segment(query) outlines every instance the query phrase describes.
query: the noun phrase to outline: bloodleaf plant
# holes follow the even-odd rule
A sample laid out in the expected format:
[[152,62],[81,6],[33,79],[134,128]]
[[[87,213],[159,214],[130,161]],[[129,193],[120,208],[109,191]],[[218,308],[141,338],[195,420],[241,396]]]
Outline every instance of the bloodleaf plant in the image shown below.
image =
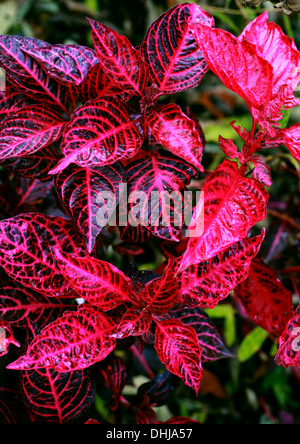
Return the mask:
[[[89,18],[93,48],[76,45],[53,45],[34,38],[8,35],[0,37],[0,64],[6,75],[6,89],[1,95],[0,161],[2,166],[0,240],[1,286],[0,303],[0,355],[17,356],[6,363],[9,371],[20,371],[23,400],[32,421],[61,423],[78,420],[91,405],[100,384],[111,391],[111,411],[126,407],[135,423],[158,423],[154,407],[166,403],[175,377],[198,394],[203,374],[203,364],[232,356],[209,316],[209,311],[235,292],[251,319],[276,338],[282,335],[276,363],[286,365],[300,365],[299,353],[290,354],[295,326],[299,325],[299,314],[293,315],[292,293],[285,289],[270,267],[257,257],[266,234],[265,228],[256,237],[251,234],[256,225],[265,220],[269,195],[266,188],[272,184],[270,170],[259,150],[285,145],[299,161],[300,124],[283,129],[280,124],[284,111],[300,103],[293,94],[300,80],[300,54],[295,45],[265,13],[249,24],[239,38],[215,27],[213,17],[195,4],[183,3],[162,14],[149,28],[140,46],[136,49],[126,37]],[[173,102],[179,93],[198,86],[209,69],[216,74],[223,84],[246,100],[254,124],[248,129],[230,123],[244,144],[240,151],[234,141],[220,137],[220,146],[227,158],[213,171],[206,171],[201,163],[205,148],[204,134],[196,117]],[[152,380],[140,388],[132,403],[123,394],[124,384],[131,384],[125,358],[132,353],[137,356]],[[138,255],[152,248],[159,252],[160,266],[155,272],[139,270]],[[18,422],[8,403],[1,401],[0,412],[6,423]],[[155,374],[144,350],[152,350],[161,363],[160,370]],[[196,203],[191,194],[191,184],[200,179],[203,185]],[[188,418],[174,416],[167,423],[194,422]],[[101,423],[101,418],[92,418],[86,423]]]

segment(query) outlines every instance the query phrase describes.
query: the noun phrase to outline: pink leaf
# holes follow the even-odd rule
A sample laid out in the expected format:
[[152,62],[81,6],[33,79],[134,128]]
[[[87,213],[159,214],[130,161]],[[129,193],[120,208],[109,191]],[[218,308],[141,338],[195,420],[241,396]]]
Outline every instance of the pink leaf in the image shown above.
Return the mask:
[[54,167],[57,163],[58,155],[56,148],[52,145],[50,145],[29,156],[24,156],[5,160],[0,164],[10,171],[16,172],[23,177],[33,178],[41,180],[45,180],[49,181],[49,177],[48,173],[50,169]]
[[168,370],[182,379],[186,385],[190,387],[198,394],[200,384],[203,374],[201,364],[201,356],[202,350],[198,343],[197,335],[194,329],[183,324],[180,320],[171,319],[165,321],[157,322],[155,344],[155,348],[162,363],[165,364]]
[[6,85],[6,91],[0,91],[0,112],[1,120],[4,121],[6,117],[8,117],[13,114],[21,110],[25,106],[29,106],[30,102],[26,96],[21,94],[17,91],[16,91],[8,85]]
[[0,222],[0,264],[9,276],[19,282],[23,285],[41,293],[45,293],[50,296],[77,297],[70,288],[68,282],[57,267],[56,263],[56,259],[53,253],[53,248],[60,248],[67,253],[82,254],[86,254],[86,250],[80,237],[70,222],[58,217],[53,218],[42,214],[30,213],[14,217]]
[[279,339],[278,344],[278,349],[275,361],[277,365],[281,365],[286,368],[291,367],[289,366],[300,368],[300,306],[298,306],[294,313],[286,325]]
[[219,144],[222,150],[226,156],[232,159],[233,159],[239,156],[238,149],[233,141],[235,140],[227,139],[226,139],[221,136],[219,136]]
[[125,102],[134,95],[128,91],[118,87],[118,86],[112,79],[108,77],[104,69],[100,63],[98,63],[90,69],[82,82],[78,87],[78,90],[83,103],[94,99],[98,99],[104,97],[116,97],[118,96],[120,100],[124,99]]
[[147,85],[148,79],[148,68],[141,58],[140,51],[134,48],[126,37],[121,35],[104,25],[93,20],[89,19],[92,30],[91,34],[98,59],[106,74],[109,78],[113,79],[114,83],[120,88],[136,95],[142,95]]
[[300,163],[300,124],[296,124],[294,125],[288,129],[284,129],[282,130],[283,138],[285,144],[294,158]]
[[141,161],[137,160],[127,167],[128,189],[128,222],[130,227],[144,228],[146,232],[163,239],[178,241],[178,237],[184,225],[184,216],[182,211],[184,198],[184,192],[192,177],[197,174],[197,170],[185,162],[176,160],[172,157],[168,157],[164,154],[151,157]]
[[178,296],[178,286],[173,265],[170,260],[162,277],[160,277],[152,280],[146,284],[143,290],[140,294],[140,301],[143,306],[152,313],[156,315],[162,315],[169,312],[170,309],[179,301]]
[[249,269],[252,260],[258,253],[265,235],[265,231],[261,235],[251,239],[247,238],[220,252],[212,258],[189,267],[182,272],[178,274],[179,295],[183,303],[193,307],[204,307],[213,308],[221,301],[226,298],[237,285],[248,277]]
[[287,290],[277,276],[274,270],[258,258],[255,258],[250,266],[249,277],[235,289],[236,296],[239,297],[249,317],[255,324],[260,326],[269,332],[277,336],[281,335],[288,321],[292,317],[293,311],[293,296],[291,292]]
[[[259,16],[244,29],[243,33],[239,36],[239,41],[247,41],[255,45],[258,53],[262,58],[268,61],[273,68],[274,76],[273,75],[272,89],[273,101],[278,96],[283,88],[287,90],[284,96],[284,102],[280,103],[278,107],[280,112],[282,105],[286,109],[300,103],[299,99],[296,99],[293,93],[297,86],[300,80],[299,72],[300,70],[300,54],[293,39],[285,35],[280,26],[272,22],[268,22],[268,11]],[[267,110],[262,110],[263,115],[267,113]],[[267,108],[271,108],[272,104],[268,104]],[[282,114],[279,114],[278,120]]]
[[272,94],[271,86],[273,81],[273,70],[270,63],[257,54],[255,45],[246,41],[240,41],[228,32],[220,29],[214,29],[200,24],[195,26],[195,37],[202,51],[209,68],[216,74],[227,87],[238,94],[247,101],[249,107],[259,108],[270,101]]
[[126,106],[115,99],[107,98],[90,101],[75,110],[72,121],[66,126],[61,147],[63,153],[65,158],[60,161],[57,167],[50,172],[50,174],[55,174],[63,170],[72,163],[74,163],[82,167],[101,166],[113,164],[118,160],[131,158],[135,154],[142,144],[142,138],[135,124],[131,119]]
[[181,263],[180,272],[189,266],[209,259],[213,257],[230,246],[246,237],[250,228],[266,218],[266,207],[269,197],[264,187],[257,181],[240,175],[237,163],[227,160],[225,160],[215,171],[209,175],[202,189],[204,196],[204,232],[200,237],[196,238],[191,237]]
[[49,76],[62,83],[70,83],[74,85],[79,85],[84,79],[90,69],[98,63],[98,60],[95,54],[95,51],[87,47],[71,44],[65,45],[59,44],[57,45],[50,45],[40,48],[26,48],[22,50],[33,58],[45,69]]
[[157,142],[177,156],[195,166],[202,171],[203,169],[201,163],[203,152],[203,144],[199,133],[196,129],[195,122],[189,118],[182,112],[180,107],[174,104],[169,104],[167,105],[158,105],[147,110],[147,122],[151,131],[151,134]]
[[171,314],[185,324],[191,327],[196,331],[198,338],[198,343],[202,349],[201,362],[210,362],[225,358],[228,358],[233,356],[226,347],[220,334],[205,311],[200,308],[196,308],[192,309],[188,307],[180,308],[174,310]]
[[76,223],[84,238],[89,253],[93,250],[97,236],[106,225],[114,212],[119,202],[119,184],[125,182],[125,172],[120,164],[112,165],[114,166],[87,168],[81,168],[75,165],[71,165],[57,176],[56,181],[56,188],[65,207]]
[[253,172],[252,173],[252,177],[258,181],[263,185],[268,187],[272,185],[273,181],[272,182],[272,177],[270,169],[266,163],[264,157],[260,156],[252,156],[251,161],[254,164],[255,168]]
[[130,279],[126,277],[123,273],[110,263],[89,256],[81,257],[77,257],[67,254],[63,251],[58,249],[56,252],[56,258],[58,266],[71,287],[78,295],[86,300],[93,305],[99,307],[104,311],[113,309],[127,302],[134,302],[132,295],[132,284]]
[[60,318],[48,325],[42,330],[40,335],[36,336],[28,348],[26,355],[22,356],[15,362],[9,364],[8,369],[23,370],[28,370],[42,368],[52,368],[59,372],[67,372],[80,370],[88,367],[106,358],[115,347],[115,339],[110,336],[115,327],[115,325],[111,318],[107,316],[98,308],[87,305],[81,305],[76,312],[67,312]]
[[94,399],[95,393],[95,384],[87,372],[83,370],[61,373],[53,369],[46,368],[42,369],[28,370],[22,373],[22,393],[25,404],[36,420],[42,423],[49,423],[64,424],[75,419],[79,416],[90,406]]
[[141,310],[137,308],[129,308],[124,314],[120,323],[115,332],[112,336],[119,339],[124,338],[131,336],[139,336],[145,334],[149,329],[151,325],[152,321],[152,316],[150,312],[145,309]]
[[212,16],[194,4],[184,3],[170,9],[159,17],[150,27],[141,46],[142,54],[145,60],[150,66],[151,77],[154,84],[158,86],[161,94],[172,94],[190,88],[198,86],[204,75],[207,71],[207,67],[201,51],[198,46],[193,35],[192,30],[193,25],[197,23],[202,23],[212,27],[214,23]]
[[41,101],[55,105],[62,109],[68,114],[70,105],[75,106],[76,95],[73,88],[67,85],[63,85],[51,78],[35,60],[23,51],[23,49],[39,49],[50,45],[38,39],[27,37],[5,35],[0,37],[0,63],[5,70],[8,77],[15,87],[22,93],[35,100]]
[[17,282],[11,279],[2,277],[0,280],[1,284],[0,295],[0,318],[8,322],[13,327],[26,327],[28,324],[28,320],[30,320],[41,327],[43,327],[53,319],[59,317],[63,311],[68,309],[71,310],[74,305],[71,300],[70,303],[64,303],[61,299],[50,297],[46,294],[39,294],[30,289],[23,286]]
[[66,122],[57,111],[42,105],[35,105],[24,107],[16,114],[12,115],[6,119],[1,129],[0,136],[0,160],[2,160],[29,155],[49,145],[59,139],[66,124]]

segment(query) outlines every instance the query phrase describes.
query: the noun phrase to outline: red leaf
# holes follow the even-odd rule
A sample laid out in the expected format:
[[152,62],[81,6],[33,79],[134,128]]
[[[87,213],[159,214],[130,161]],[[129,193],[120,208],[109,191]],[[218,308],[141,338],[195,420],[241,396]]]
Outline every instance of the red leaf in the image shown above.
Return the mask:
[[66,122],[58,112],[48,106],[38,105],[31,105],[33,106],[24,107],[16,114],[12,115],[6,119],[1,129],[0,136],[0,160],[30,155],[49,145],[59,139],[65,126]]
[[25,404],[35,419],[42,423],[52,423],[63,424],[75,419],[79,416],[90,406],[94,399],[95,393],[95,384],[86,371],[82,370],[64,373],[60,373],[52,369],[43,369],[29,370],[22,373],[22,391]]
[[42,327],[49,323],[52,319],[60,316],[64,310],[73,308],[75,306],[71,303],[67,304],[57,298],[49,297],[45,294],[40,294],[35,292],[8,278],[1,277],[0,280],[1,284],[0,295],[0,318],[8,322],[13,327],[26,327],[29,320]]
[[142,161],[136,161],[129,165],[127,169],[128,201],[128,215],[126,214],[130,227],[142,227],[153,235],[163,239],[178,241],[178,237],[184,225],[184,213],[183,209],[184,197],[184,192],[192,177],[196,175],[197,171],[190,165],[184,162],[168,157],[165,154],[160,156],[154,156]]
[[287,129],[283,129],[282,131],[284,142],[286,146],[289,150],[293,157],[300,163],[300,124],[296,124]]
[[117,410],[122,392],[125,386],[127,375],[126,364],[122,359],[116,358],[110,363],[109,363],[105,369],[101,369],[101,373],[105,381],[107,386],[109,387],[113,394],[112,398],[112,402],[110,404],[110,409],[113,411]]
[[55,257],[53,253],[53,248],[60,248],[67,253],[76,254],[86,254],[86,250],[80,237],[70,222],[58,217],[52,218],[43,214],[28,213],[28,214],[17,216],[0,222],[0,264],[4,269],[8,275],[25,286],[50,296],[77,297],[70,288],[67,281],[57,267]]
[[148,83],[148,68],[142,60],[140,51],[134,48],[126,37],[109,28],[104,25],[93,20],[89,19],[92,30],[91,34],[95,49],[100,63],[104,70],[106,75],[120,88],[136,95],[142,95]]
[[163,276],[150,281],[145,286],[139,297],[142,305],[146,307],[149,311],[155,315],[162,315],[169,312],[170,309],[179,301],[178,296],[178,286],[177,279],[175,275],[174,268],[172,262],[170,261],[167,266],[163,275]]
[[239,172],[237,163],[227,160],[225,160],[214,172],[209,175],[202,189],[204,196],[204,232],[200,237],[196,238],[191,237],[188,244],[187,250],[183,257],[180,269],[181,271],[188,267],[201,261],[207,260],[215,256],[221,251],[227,248],[246,237],[250,228],[257,223],[266,218],[266,207],[269,197],[265,189],[260,183],[255,180],[241,176]]
[[1,357],[7,354],[9,345],[12,344],[20,348],[20,344],[14,337],[12,329],[9,323],[5,321],[1,320],[0,321],[0,357]]
[[223,138],[220,134],[219,139],[219,144],[222,150],[226,156],[232,159],[238,157],[239,153],[238,154],[238,149],[235,144],[234,140]]
[[228,88],[234,91],[247,101],[248,106],[258,108],[270,101],[272,94],[272,90],[270,87],[273,81],[273,70],[269,62],[265,60],[257,54],[256,46],[246,41],[240,41],[228,32],[220,29],[213,29],[198,23],[195,27],[195,37],[202,51],[209,68],[215,73]]
[[[264,59],[269,62],[273,69],[274,74],[272,84],[269,86],[272,91],[272,99],[264,109],[260,110],[259,117],[260,121],[265,118],[279,120],[282,118],[282,108],[287,109],[299,104],[300,100],[295,98],[294,92],[300,80],[299,74],[300,54],[293,39],[285,35],[280,26],[272,22],[268,24],[268,13],[267,11],[248,24],[240,36],[238,41],[247,41],[256,46],[257,53]],[[277,115],[273,112],[277,107]],[[285,90],[284,94],[281,93]],[[275,103],[279,100],[279,103]]]
[[199,306],[202,307],[214,308],[218,303],[227,297],[236,286],[248,277],[249,269],[252,260],[258,253],[265,235],[265,231],[261,235],[251,239],[247,238],[220,252],[212,258],[189,267],[182,272],[178,274],[179,295],[183,303],[193,307]]
[[200,384],[203,374],[200,360],[201,356],[202,350],[198,343],[197,335],[194,329],[183,324],[180,320],[171,319],[165,321],[157,322],[155,344],[155,348],[162,363],[165,364],[168,370],[182,379],[186,385],[192,388],[198,394]]
[[254,164],[255,168],[253,172],[252,173],[252,177],[258,181],[263,185],[268,187],[272,185],[273,181],[272,182],[272,177],[270,169],[266,163],[264,157],[260,156],[252,156],[251,161]]
[[21,110],[24,106],[28,106],[30,104],[28,98],[12,88],[7,84],[5,91],[0,91],[0,115],[2,122],[6,119],[5,118]]
[[202,353],[201,358],[202,362],[209,362],[231,357],[233,356],[226,347],[220,334],[205,311],[200,308],[191,309],[186,307],[174,310],[171,314],[186,325],[192,327],[196,332],[198,339],[198,343],[202,349]]
[[26,178],[15,176],[13,179],[13,183],[16,193],[18,201],[15,207],[15,214],[22,212],[22,208],[28,208],[29,204],[30,206],[37,205],[43,202],[51,193],[53,191],[54,185],[52,180],[48,181],[40,181],[36,179]]
[[81,168],[75,165],[71,165],[57,176],[56,181],[56,185],[58,192],[65,207],[76,223],[84,238],[89,253],[93,250],[97,236],[106,225],[114,212],[119,202],[119,184],[125,182],[125,172],[121,164],[112,165],[114,166],[88,168]]
[[95,54],[95,51],[87,47],[73,44],[63,45],[64,44],[52,45],[48,45],[42,48],[27,48],[22,50],[33,58],[45,69],[49,76],[61,83],[70,83],[74,85],[79,85],[84,79],[90,69],[98,63],[98,60]]
[[292,317],[293,311],[293,296],[291,292],[285,288],[277,276],[274,270],[258,258],[255,258],[250,266],[249,277],[235,289],[236,296],[240,298],[245,309],[250,318],[253,322],[269,332],[277,336],[281,335],[288,321]]
[[102,166],[113,164],[118,160],[130,158],[135,154],[142,144],[142,138],[135,124],[131,119],[126,106],[120,102],[110,98],[91,101],[80,107],[74,112],[72,121],[66,126],[61,147],[62,152],[66,157],[59,162],[57,167],[50,172],[50,174],[55,174],[63,170],[72,163],[74,163],[82,167],[97,166]]
[[49,177],[48,173],[50,169],[54,167],[57,163],[58,155],[57,151],[54,146],[49,146],[29,156],[24,156],[10,159],[6,159],[5,161],[1,162],[1,165],[10,171],[17,172],[20,176],[24,177],[33,178],[41,180],[45,180],[49,181]]
[[[166,421],[157,423],[160,424],[200,424],[199,421],[191,419],[191,418],[179,416],[175,416]],[[179,433],[178,433],[175,428],[172,433],[175,435],[172,437],[176,437],[179,436]]]
[[8,369],[23,370],[28,370],[42,368],[52,368],[59,372],[67,372],[79,370],[86,368],[106,358],[115,347],[115,339],[110,336],[115,327],[115,325],[111,318],[106,316],[100,309],[85,304],[78,307],[78,312],[67,312],[60,318],[48,325],[42,330],[40,335],[36,336],[29,346],[26,355],[22,356],[15,362],[9,364]]
[[124,99],[126,102],[133,95],[128,91],[118,87],[116,83],[114,83],[113,79],[108,78],[105,71],[100,63],[91,68],[81,84],[78,86],[78,90],[83,103],[84,103],[90,100],[97,99],[105,97],[114,97],[118,96],[120,100]]
[[298,306],[293,315],[286,325],[283,332],[279,339],[278,344],[278,349],[275,361],[277,365],[281,365],[286,368],[291,366],[300,368],[300,306]]
[[158,105],[147,110],[147,122],[152,135],[157,142],[177,156],[195,166],[200,170],[203,171],[201,163],[203,152],[203,144],[199,132],[197,131],[195,122],[189,118],[182,112],[180,107],[174,104],[170,104],[166,105]]
[[123,273],[110,263],[89,256],[81,257],[77,257],[67,254],[63,251],[58,249],[56,252],[56,258],[58,266],[71,287],[78,295],[86,300],[93,305],[99,307],[104,311],[111,310],[127,302],[134,302],[132,295],[132,284],[130,279],[126,277]]
[[60,83],[49,77],[40,65],[31,57],[22,50],[25,49],[41,48],[50,45],[40,40],[28,37],[4,35],[0,37],[0,63],[5,70],[8,77],[15,87],[21,92],[34,99],[55,105],[59,107],[68,113],[70,105],[75,106],[75,97],[74,90],[68,86]]
[[112,336],[119,339],[125,338],[131,336],[139,336],[145,334],[149,329],[151,325],[152,321],[152,315],[146,309],[130,308],[125,312],[119,325],[116,330],[116,332]]
[[150,67],[151,78],[154,84],[158,86],[161,94],[172,94],[190,88],[198,86],[204,75],[207,71],[207,65],[192,33],[193,25],[197,23],[202,23],[212,27],[214,23],[212,16],[194,4],[184,3],[170,9],[159,17],[150,27],[141,46],[142,55]]

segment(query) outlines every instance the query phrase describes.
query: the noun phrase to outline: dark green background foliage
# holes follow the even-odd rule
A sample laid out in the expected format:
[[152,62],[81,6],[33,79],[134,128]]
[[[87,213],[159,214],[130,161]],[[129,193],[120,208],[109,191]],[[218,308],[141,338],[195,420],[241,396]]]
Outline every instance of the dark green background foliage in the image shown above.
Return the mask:
[[[195,398],[194,392],[176,380],[168,405],[160,408],[157,412],[159,420],[165,420],[172,416],[181,415],[196,419],[205,424],[300,423],[300,369],[285,369],[276,367],[273,360],[275,347],[273,341],[246,319],[241,317],[233,296],[209,313],[225,339],[226,344],[236,357],[204,365],[205,375],[201,385],[199,397]],[[127,36],[136,47],[140,44],[150,23],[169,7],[177,4],[175,0],[25,0],[0,0],[0,34],[16,34],[36,37],[51,43],[73,43],[91,46],[90,29],[86,16],[99,21]],[[279,274],[284,284],[294,292],[296,305],[299,272],[294,274],[285,269],[299,265],[299,247],[300,211],[299,188],[300,166],[283,146],[279,151],[264,152],[272,172],[274,182],[270,190],[270,199],[268,220],[262,224],[267,228],[267,236],[262,249],[262,256]],[[164,101],[173,101],[185,109],[188,105],[201,122],[205,133],[207,145],[203,163],[207,171],[214,170],[225,157],[217,143],[220,133],[223,137],[239,139],[228,123],[233,120],[249,129],[251,125],[250,116],[244,102],[224,87],[214,74],[208,73],[199,88],[173,96],[163,97]],[[295,38],[296,43],[300,48],[300,24],[299,15],[285,16],[268,1],[258,8],[244,8],[238,0],[204,0],[198,3],[215,17],[216,25],[237,35],[243,30],[247,23],[268,7],[270,11],[270,18],[281,26],[285,33]],[[84,415],[84,419],[95,417],[115,423],[129,421],[125,408],[113,414],[109,409],[109,394],[104,391],[97,394],[94,404]],[[12,360],[9,354],[0,359],[0,399],[8,399],[8,389],[15,378],[19,378],[18,372],[9,372],[4,368]],[[139,362],[128,362],[128,368],[133,381],[139,386],[147,376]],[[159,261],[152,248],[139,258],[141,267],[155,270]],[[298,108],[285,118],[284,126],[299,122],[300,113]],[[161,366],[154,354],[149,358],[153,368]],[[132,387],[128,386],[124,390],[129,400]],[[253,339],[246,348],[242,341]],[[15,394],[16,402],[19,395]]]

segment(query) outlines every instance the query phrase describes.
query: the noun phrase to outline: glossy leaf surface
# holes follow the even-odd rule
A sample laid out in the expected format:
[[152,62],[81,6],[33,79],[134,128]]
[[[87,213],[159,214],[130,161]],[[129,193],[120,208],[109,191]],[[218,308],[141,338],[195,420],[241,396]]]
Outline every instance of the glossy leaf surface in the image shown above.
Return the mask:
[[195,122],[183,113],[178,105],[172,104],[167,105],[158,105],[149,109],[147,113],[147,122],[151,131],[151,134],[155,139],[159,143],[165,148],[180,158],[195,166],[200,170],[203,170],[201,163],[203,152],[203,144],[199,132],[197,131]]
[[64,424],[75,419],[79,416],[90,406],[94,399],[96,389],[95,384],[89,375],[86,370],[81,370],[62,373],[52,369],[44,368],[45,369],[28,370],[23,372],[22,379],[22,391],[26,406],[38,422],[46,423]]
[[248,276],[250,266],[252,260],[258,253],[265,235],[264,231],[260,236],[251,239],[247,238],[222,251],[212,258],[189,267],[182,272],[178,274],[179,296],[182,302],[190,306],[194,307],[198,306],[202,307],[213,308],[230,294],[240,282],[244,281]]
[[13,158],[30,155],[36,152],[58,140],[62,134],[66,122],[57,111],[42,105],[35,105],[28,107],[24,107],[17,113],[6,119],[0,131],[0,161]]
[[58,249],[55,253],[58,266],[74,292],[95,306],[100,307],[103,311],[107,311],[117,307],[123,303],[132,301],[132,285],[131,280],[127,277],[113,265],[108,262],[97,259],[90,256],[80,257],[69,255]]
[[65,158],[61,160],[56,168],[51,173],[55,174],[63,170],[72,163],[76,164],[83,167],[98,166],[103,166],[112,164],[121,159],[127,159],[133,156],[137,151],[141,145],[142,139],[137,127],[131,119],[127,109],[122,103],[113,99],[107,98],[88,102],[84,105],[76,109],[71,122],[67,126],[64,133],[61,148]]
[[299,305],[290,319],[280,337],[278,343],[278,350],[275,359],[276,365],[281,365],[286,368],[291,366],[294,367],[300,367],[300,310]]
[[266,218],[266,207],[269,197],[264,187],[258,182],[252,179],[240,175],[237,164],[231,161],[225,160],[213,173],[209,175],[202,189],[204,196],[204,233],[198,238],[190,238],[186,253],[184,255],[180,267],[181,271],[189,266],[211,258],[221,251],[246,237],[250,228],[257,223]]
[[68,312],[47,326],[42,330],[40,335],[36,336],[29,346],[26,355],[22,356],[16,361],[10,364],[7,368],[18,370],[29,370],[41,368],[51,368],[61,373],[84,369],[99,361],[103,360],[115,347],[115,339],[110,335],[115,326],[114,322],[96,307],[81,305],[76,312]]
[[210,14],[204,11],[198,6],[194,4],[184,3],[170,9],[159,17],[150,27],[141,46],[142,54],[145,61],[149,64],[150,68],[152,82],[158,86],[160,93],[167,94],[172,94],[193,87],[198,86],[202,78],[207,71],[207,66],[200,49],[193,35],[192,30],[193,25],[197,23],[202,23],[213,27],[214,21]]
[[57,176],[56,181],[56,186],[62,201],[66,209],[73,218],[82,234],[89,252],[93,250],[98,235],[107,224],[110,218],[114,212],[119,202],[119,183],[125,183],[125,171],[121,164],[117,164],[105,167],[83,168],[72,164]]
[[250,266],[249,277],[235,289],[235,294],[241,299],[242,303],[245,308],[247,313],[254,323],[260,326],[277,337],[281,335],[287,323],[292,316],[293,312],[293,294],[287,289],[284,286],[273,269],[258,258],[255,258]]
[[67,253],[71,253],[83,254],[86,250],[80,237],[69,221],[58,217],[54,218],[36,213],[28,213],[28,214],[17,216],[0,222],[0,264],[9,276],[21,284],[34,290],[52,296],[74,297],[75,295],[60,271],[57,267],[55,257],[53,253],[53,248],[61,248]]
[[97,56],[102,67],[108,77],[120,88],[136,95],[142,95],[148,83],[148,67],[142,60],[140,51],[134,48],[128,39],[124,36],[119,34],[115,31],[100,23],[93,20],[89,20],[92,30],[91,34]]
[[163,321],[158,323],[156,329],[155,348],[162,363],[165,364],[168,370],[181,378],[185,384],[192,388],[197,394],[198,392],[203,373],[200,361],[202,350],[198,343],[197,333],[190,327],[185,325],[179,320],[172,319],[172,320]]

